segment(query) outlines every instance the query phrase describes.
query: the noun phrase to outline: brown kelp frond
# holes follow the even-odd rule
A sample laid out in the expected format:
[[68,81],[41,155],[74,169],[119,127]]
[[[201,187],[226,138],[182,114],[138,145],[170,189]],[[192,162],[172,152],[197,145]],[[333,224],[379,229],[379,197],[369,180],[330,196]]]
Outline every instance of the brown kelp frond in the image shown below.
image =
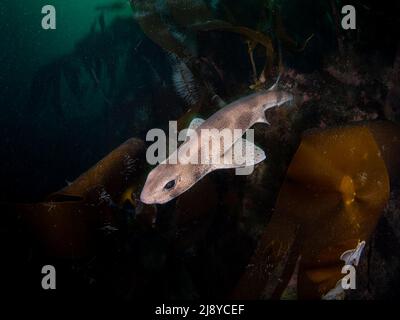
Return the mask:
[[[154,0],[131,0],[131,3],[135,18],[145,34],[154,42],[169,53],[175,56],[184,62],[188,69],[184,71],[174,72],[173,78],[178,86],[180,95],[190,104],[194,103],[193,97],[197,96],[196,91],[192,85],[188,86],[187,84],[193,83],[192,78],[196,79],[198,88],[201,89],[201,96],[209,100],[207,104],[213,104],[213,99],[216,95],[212,86],[204,74],[210,72],[211,66],[214,73],[219,70],[213,65],[207,65],[203,59],[198,56],[196,32],[189,26],[212,19],[212,11],[208,5],[202,0],[189,1],[173,0],[161,3]],[[189,70],[193,77],[189,74]]]
[[398,141],[399,127],[387,121],[363,123],[321,130],[313,130],[305,134],[299,147],[287,171],[287,175],[277,199],[274,214],[263,235],[246,271],[235,292],[236,298],[279,298],[289,281],[298,261],[298,273],[297,286],[299,299],[319,299],[336,285],[338,280],[344,276],[340,271],[344,264],[341,259],[343,252],[354,249],[360,241],[368,241],[382,213],[390,192],[389,177],[397,177],[398,171],[394,154],[399,156],[400,148]]
[[171,26],[166,23],[162,16],[163,13],[157,4],[158,2],[154,0],[131,0],[131,5],[134,13],[134,17],[147,37],[148,37],[154,42],[168,52],[173,53],[182,59],[192,59],[192,54],[186,46],[170,32]]
[[[86,256],[92,253],[95,245],[96,234],[99,230],[108,232],[117,230],[122,225],[135,223],[145,226],[151,227],[157,210],[154,206],[145,206],[136,200],[143,178],[143,170],[145,158],[145,143],[138,139],[130,139],[114,150],[86,172],[65,188],[49,196],[44,203],[17,205],[19,215],[46,251],[51,255],[64,258],[74,258]],[[128,221],[122,221],[118,218],[123,211]]]
[[168,12],[176,23],[180,26],[185,28],[193,24],[198,23],[212,19],[213,15],[210,9],[203,0],[190,0],[192,1],[184,0],[165,0]]
[[140,36],[140,31],[129,19],[117,18],[108,26],[104,25],[97,18],[90,33],[76,44],[74,51],[38,69],[32,81],[29,106],[41,106],[41,110],[46,112],[51,108],[61,116],[64,112],[65,106],[70,104],[64,101],[69,91],[76,100],[78,106],[84,106],[87,99],[95,93],[99,95],[107,108],[119,101],[120,90],[125,90],[124,83],[129,83],[129,76],[125,70],[129,69],[130,59]]
[[179,96],[190,106],[196,104],[199,100],[199,86],[193,74],[185,63],[185,62],[181,60],[175,56],[171,55],[172,69],[173,67],[172,78],[174,87]]
[[[144,144],[141,140],[132,138],[124,143],[101,160],[89,170],[80,176],[70,184],[61,190],[49,196],[48,200],[53,200],[61,195],[66,196],[79,196],[86,200],[93,196],[96,190],[104,189],[114,200],[121,195],[124,189],[129,187],[132,182],[139,176],[143,166],[144,154]],[[95,202],[96,198],[91,200]]]
[[[196,62],[202,62],[198,56],[196,32],[201,31],[225,31],[242,35],[248,42],[248,52],[253,71],[253,82],[249,87],[254,90],[263,89],[268,87],[267,83],[273,78],[274,69],[278,64],[278,53],[274,47],[274,29],[272,35],[258,30],[265,29],[269,19],[269,13],[276,4],[270,2],[261,4],[261,11],[268,11],[257,17],[256,30],[246,26],[237,26],[220,19],[216,19],[215,9],[220,3],[211,3],[201,0],[169,0],[161,3],[154,0],[131,0],[134,16],[145,34],[153,41],[165,50],[183,60],[198,80],[204,79],[202,67]],[[265,51],[265,62],[261,72],[257,70],[254,52],[260,44]],[[290,42],[280,23],[279,25],[281,31],[278,35],[286,36],[283,42],[284,47]],[[203,83],[210,96],[214,96],[213,89],[208,87],[208,83]],[[277,69],[279,74],[281,65]],[[296,49],[303,49],[296,46]]]

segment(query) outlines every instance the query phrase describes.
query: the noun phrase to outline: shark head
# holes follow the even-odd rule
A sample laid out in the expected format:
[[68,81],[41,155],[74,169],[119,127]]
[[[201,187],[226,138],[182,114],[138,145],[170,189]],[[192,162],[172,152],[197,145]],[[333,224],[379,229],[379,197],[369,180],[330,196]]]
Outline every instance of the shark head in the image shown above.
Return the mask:
[[187,164],[185,165],[161,163],[151,171],[148,176],[140,196],[141,203],[150,204],[165,204],[183,193],[192,187],[204,174],[202,174],[204,167]]

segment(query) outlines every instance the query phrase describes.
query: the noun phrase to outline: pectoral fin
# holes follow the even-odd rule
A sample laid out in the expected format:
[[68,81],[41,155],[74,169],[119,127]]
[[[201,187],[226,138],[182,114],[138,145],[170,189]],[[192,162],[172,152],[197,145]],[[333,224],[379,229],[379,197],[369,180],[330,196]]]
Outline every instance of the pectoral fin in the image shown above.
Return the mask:
[[270,124],[266,118],[264,112],[263,115],[255,122],[258,123],[264,123],[270,125]]
[[253,143],[245,139],[239,139],[224,155],[218,164],[214,164],[214,169],[240,168],[253,166],[261,162],[267,158],[264,151]]

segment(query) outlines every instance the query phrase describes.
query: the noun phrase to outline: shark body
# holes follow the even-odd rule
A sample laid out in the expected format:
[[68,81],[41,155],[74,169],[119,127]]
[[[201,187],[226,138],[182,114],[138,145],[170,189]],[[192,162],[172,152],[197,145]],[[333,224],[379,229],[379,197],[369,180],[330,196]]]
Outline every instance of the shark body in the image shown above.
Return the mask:
[[264,123],[269,124],[264,114],[266,110],[283,104],[292,100],[293,98],[291,94],[284,91],[271,90],[256,93],[237,100],[226,106],[214,114],[206,120],[196,119],[191,123],[190,127],[199,139],[189,139],[182,144],[168,159],[161,163],[149,173],[141,194],[141,201],[147,204],[163,204],[177,197],[189,189],[207,174],[218,169],[238,168],[246,166],[253,166],[265,159],[265,153],[249,141],[242,140],[241,136],[233,138],[229,143],[222,143],[222,147],[217,150],[211,148],[209,151],[210,156],[214,158],[224,158],[229,151],[231,151],[236,143],[244,141],[243,145],[248,149],[249,145],[253,148],[254,152],[248,153],[246,163],[237,163],[233,160],[221,161],[216,164],[211,162],[195,163],[190,162],[186,163],[172,163],[168,160],[178,155],[188,153],[199,158],[206,144],[203,144],[201,140],[204,140],[203,132],[222,132],[223,130],[232,132],[239,130],[244,133],[256,123]]

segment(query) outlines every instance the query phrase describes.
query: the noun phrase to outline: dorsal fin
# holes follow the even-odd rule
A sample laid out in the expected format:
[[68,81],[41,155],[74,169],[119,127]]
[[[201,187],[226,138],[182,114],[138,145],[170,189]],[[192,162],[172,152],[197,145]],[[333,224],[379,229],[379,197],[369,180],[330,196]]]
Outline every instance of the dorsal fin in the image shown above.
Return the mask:
[[196,130],[199,126],[205,122],[205,120],[200,118],[194,118],[189,125],[188,129]]
[[185,132],[182,134],[186,134],[186,138],[185,141],[187,141],[192,133],[202,124],[206,121],[205,120],[200,118],[194,118],[189,125],[188,128],[187,128],[183,130]]

